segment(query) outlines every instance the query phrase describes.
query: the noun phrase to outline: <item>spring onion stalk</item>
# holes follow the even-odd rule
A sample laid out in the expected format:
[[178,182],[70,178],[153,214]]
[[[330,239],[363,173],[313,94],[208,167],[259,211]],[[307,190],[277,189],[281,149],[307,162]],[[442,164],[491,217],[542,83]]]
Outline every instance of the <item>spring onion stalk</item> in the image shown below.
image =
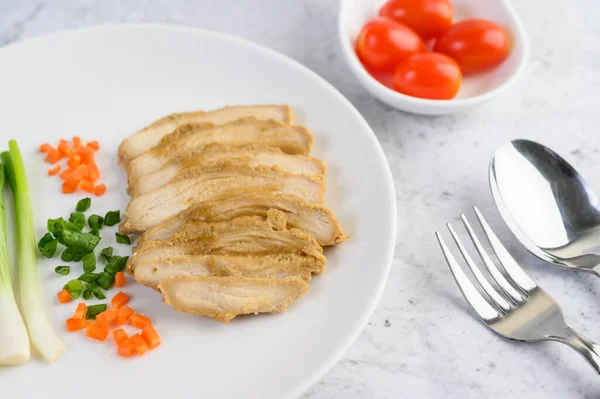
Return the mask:
[[17,221],[17,231],[19,251],[19,287],[22,311],[32,344],[47,362],[54,362],[65,350],[65,346],[56,334],[49,321],[40,290],[36,254],[36,243],[33,216],[25,170],[20,152],[15,140],[10,140],[9,145],[9,152],[2,153],[2,159],[6,167],[6,176],[13,192]]
[[25,363],[30,359],[30,343],[26,328],[16,303],[11,283],[10,270],[9,266],[6,236],[6,218],[3,198],[4,178],[4,165],[0,164],[0,365],[13,365]]

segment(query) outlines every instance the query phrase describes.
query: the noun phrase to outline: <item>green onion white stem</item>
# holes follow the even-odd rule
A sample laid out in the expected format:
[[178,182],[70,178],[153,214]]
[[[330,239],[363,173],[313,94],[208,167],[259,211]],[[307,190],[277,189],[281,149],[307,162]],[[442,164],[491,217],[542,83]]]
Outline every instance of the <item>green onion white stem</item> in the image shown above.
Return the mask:
[[4,179],[4,165],[0,164],[0,365],[13,365],[25,363],[30,359],[30,343],[26,328],[16,303],[11,283],[6,236],[6,217],[3,197]]
[[2,159],[6,166],[8,180],[13,192],[17,219],[17,231],[19,251],[19,284],[22,310],[32,344],[47,362],[53,362],[64,352],[65,346],[56,334],[49,321],[47,312],[41,295],[38,277],[36,250],[36,242],[32,208],[29,195],[26,174],[21,155],[16,141],[12,140],[8,143],[10,152],[2,152]]

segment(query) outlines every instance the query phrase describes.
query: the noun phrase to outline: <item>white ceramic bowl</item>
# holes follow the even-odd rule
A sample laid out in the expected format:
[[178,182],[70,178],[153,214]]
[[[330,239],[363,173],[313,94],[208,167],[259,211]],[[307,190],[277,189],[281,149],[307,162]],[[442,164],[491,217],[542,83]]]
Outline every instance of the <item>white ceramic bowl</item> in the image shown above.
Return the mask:
[[501,65],[488,72],[464,78],[459,92],[455,98],[450,100],[430,100],[408,96],[397,92],[381,84],[364,69],[355,52],[355,41],[361,29],[366,22],[377,16],[379,9],[387,0],[341,0],[338,24],[338,31],[343,53],[351,69],[363,86],[377,98],[395,108],[408,112],[429,115],[440,115],[468,111],[496,97],[513,85],[522,74],[529,57],[529,48],[524,28],[514,10],[507,0],[453,0],[454,14],[454,21],[460,21],[469,18],[481,18],[491,20],[501,25],[511,33],[512,47],[510,55]]

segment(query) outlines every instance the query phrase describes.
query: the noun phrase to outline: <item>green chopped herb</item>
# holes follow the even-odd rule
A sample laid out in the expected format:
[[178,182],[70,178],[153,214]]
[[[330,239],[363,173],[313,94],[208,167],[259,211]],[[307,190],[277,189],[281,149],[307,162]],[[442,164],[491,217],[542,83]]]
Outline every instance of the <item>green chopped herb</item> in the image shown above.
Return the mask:
[[116,240],[117,243],[125,244],[127,245],[131,245],[130,239],[129,236],[121,234],[117,232],[115,232]]
[[100,238],[100,234],[99,230],[94,228],[89,231],[89,234],[91,234],[99,238]]
[[54,238],[50,233],[46,233],[40,240],[38,243],[38,247],[40,251],[44,256],[48,258],[52,258],[55,254],[57,249],[58,239]]
[[70,248],[66,248],[62,253],[61,256],[61,260],[65,262],[70,262],[74,261],[75,254]]
[[64,245],[64,243],[62,240],[62,232],[64,231],[81,232],[81,229],[69,222],[65,220],[61,217],[56,219],[48,219],[48,231],[53,234],[57,238],[58,238],[60,243]]
[[108,262],[112,256],[113,252],[113,248],[111,247],[107,247],[103,249],[100,254],[101,258]]
[[92,234],[88,233],[72,232],[73,231],[64,230],[61,235],[64,245],[75,253],[80,253],[85,254],[93,251],[99,242],[100,238]]
[[83,289],[83,285],[81,281],[76,279],[75,280],[71,280],[67,283],[69,291],[80,291]]
[[88,218],[88,224],[91,229],[102,229],[104,220],[101,216],[94,214]]
[[68,281],[63,287],[64,290],[69,290]]
[[87,287],[83,290],[82,295],[82,297],[86,300],[92,299],[91,298],[93,294],[91,290]]
[[90,253],[85,254],[82,259],[83,263],[83,269],[85,273],[89,273],[95,270],[96,266],[96,258],[94,252],[90,252]]
[[116,255],[112,256],[107,264],[104,269],[104,272],[108,273],[114,276],[117,272],[119,272],[123,270],[127,261],[129,257],[127,256],[124,257]]
[[95,305],[91,305],[87,307],[86,318],[87,319],[95,320],[97,315],[107,310],[107,305],[105,304],[97,304]]
[[62,265],[63,266],[58,266],[55,268],[55,272],[58,274],[63,275],[68,275],[70,272],[70,266]]
[[82,260],[84,255],[85,254],[79,253],[74,253],[74,256],[73,260],[74,262],[78,262]]
[[70,290],[69,293],[71,298],[74,299],[78,299],[81,295],[82,291],[80,290]]
[[88,283],[94,283],[99,276],[101,274],[97,273],[85,273],[79,277],[78,276],[78,280]]
[[115,210],[117,211],[109,211],[105,216],[104,221],[104,225],[107,226],[113,226],[120,222],[121,221],[120,216],[120,210]]
[[76,211],[79,212],[84,212],[88,210],[90,208],[91,204],[91,198],[87,197],[78,202],[76,206]]
[[89,288],[92,293],[97,299],[102,300],[107,298],[100,288],[98,288],[94,283],[93,285],[89,285]]
[[113,284],[115,275],[107,272],[105,271],[100,274],[95,283],[99,286],[105,290],[109,290]]
[[69,222],[71,223],[81,231],[85,225],[86,221],[84,213],[74,212],[70,214]]

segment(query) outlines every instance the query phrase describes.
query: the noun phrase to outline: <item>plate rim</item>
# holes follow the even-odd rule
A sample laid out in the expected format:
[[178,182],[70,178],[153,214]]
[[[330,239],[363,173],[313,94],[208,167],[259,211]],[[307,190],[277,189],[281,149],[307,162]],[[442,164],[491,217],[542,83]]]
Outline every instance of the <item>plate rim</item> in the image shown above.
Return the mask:
[[350,100],[339,91],[335,86],[320,75],[300,62],[291,57],[274,50],[264,45],[231,34],[190,26],[167,23],[145,23],[104,24],[98,24],[70,29],[50,32],[21,40],[0,47],[0,57],[9,56],[11,50],[36,42],[54,39],[56,40],[73,35],[85,34],[91,31],[106,30],[120,30],[124,31],[142,29],[183,32],[196,35],[207,36],[249,47],[258,52],[264,53],[290,66],[298,69],[317,81],[320,85],[343,103],[357,118],[370,134],[367,135],[374,146],[384,166],[384,179],[388,184],[389,214],[391,221],[388,233],[389,241],[386,246],[384,257],[385,261],[383,277],[376,288],[376,292],[370,299],[365,311],[356,319],[359,327],[346,337],[345,342],[324,361],[302,380],[295,388],[284,395],[285,398],[297,398],[313,386],[333,368],[356,341],[365,328],[369,319],[374,312],[384,292],[390,272],[395,252],[398,226],[396,193],[394,180],[389,162],[381,145],[374,131],[366,120]]

